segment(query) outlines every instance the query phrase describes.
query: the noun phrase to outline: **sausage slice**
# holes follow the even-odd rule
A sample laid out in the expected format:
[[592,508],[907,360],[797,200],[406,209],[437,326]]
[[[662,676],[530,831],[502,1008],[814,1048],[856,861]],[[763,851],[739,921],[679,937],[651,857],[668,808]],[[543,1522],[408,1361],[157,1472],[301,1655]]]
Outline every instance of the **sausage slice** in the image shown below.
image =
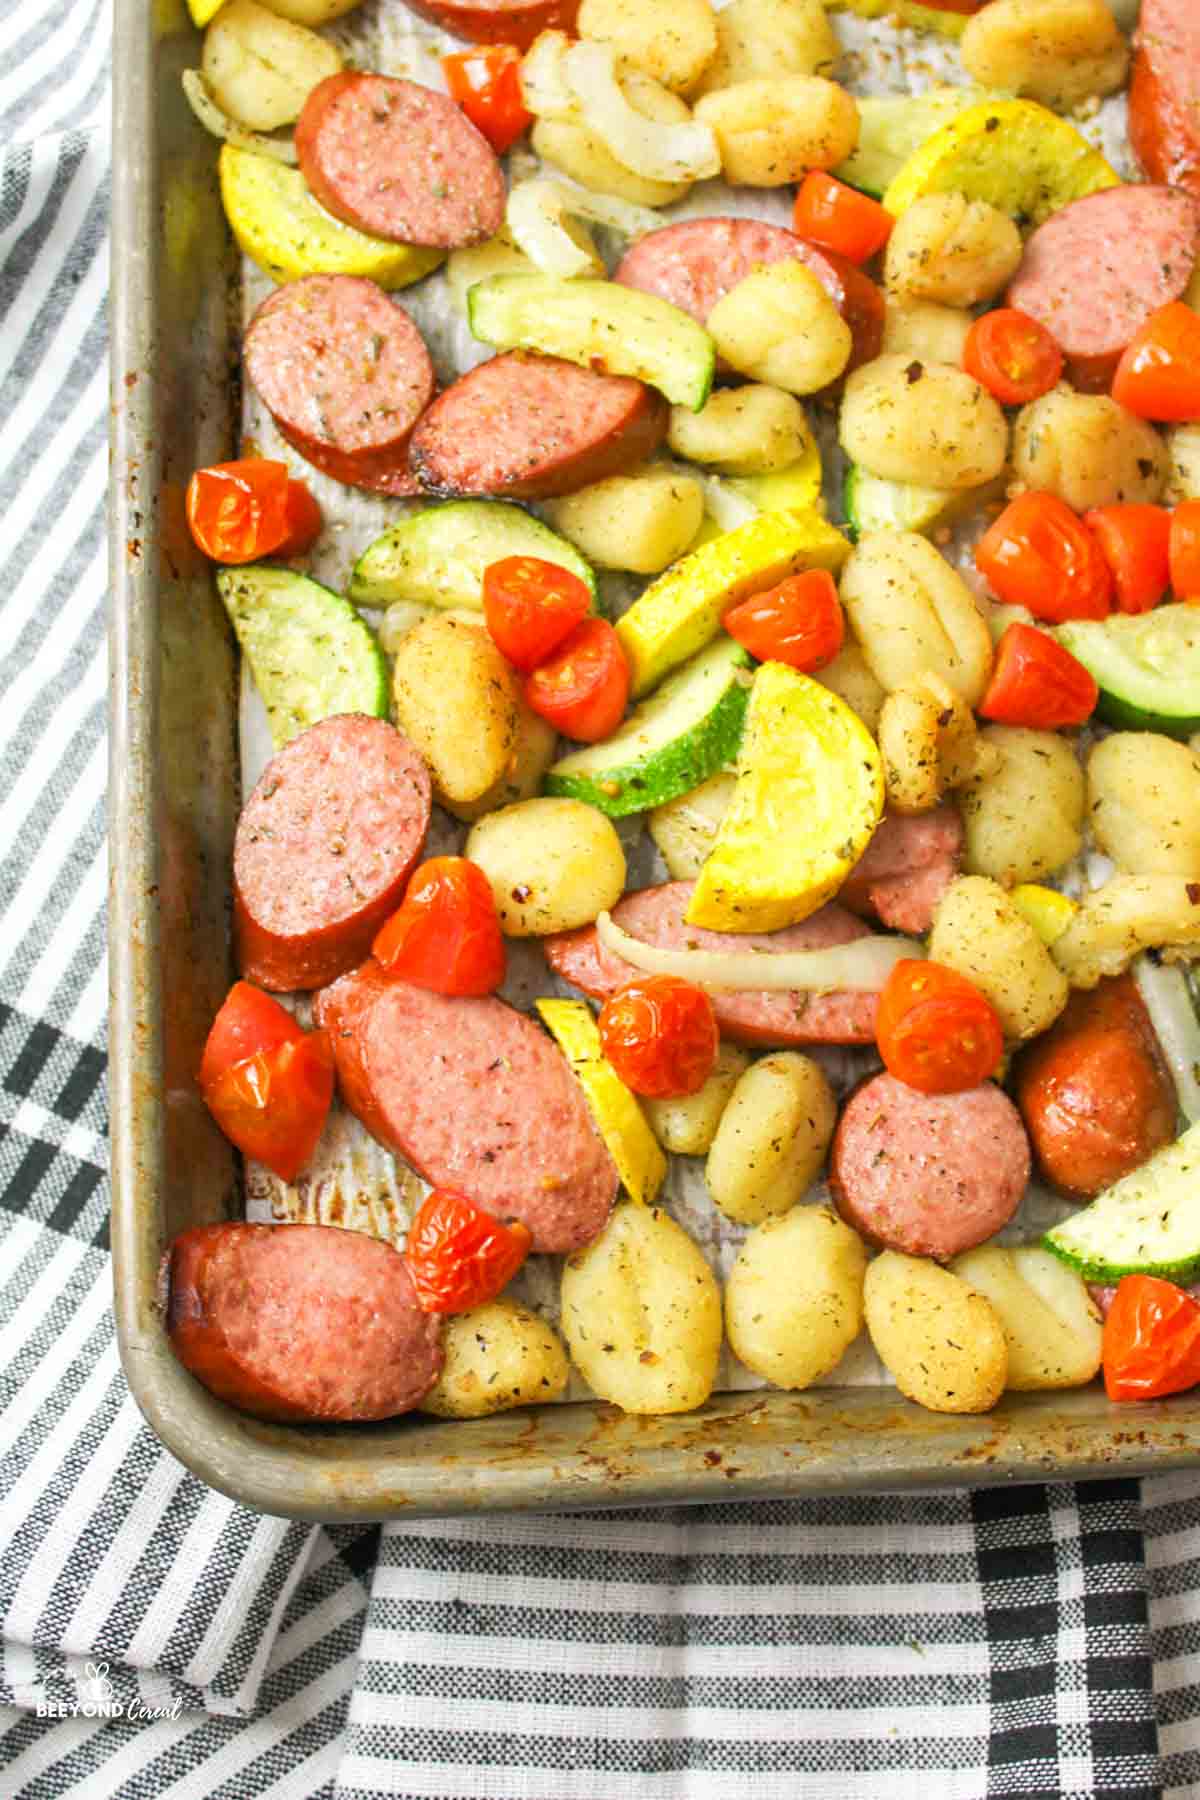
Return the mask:
[[1087,1201],[1137,1167],[1176,1136],[1177,1097],[1152,1024],[1134,980],[1129,975],[1103,980],[1094,990],[1073,992],[1066,1008],[1054,1025],[1019,1056],[1014,1091],[1043,1174],[1070,1197]]
[[1200,196],[1200,13],[1193,0],[1142,0],[1129,98],[1129,135],[1134,153],[1150,181],[1174,184]]
[[522,1220],[532,1233],[534,1251],[567,1252],[584,1246],[600,1232],[617,1193],[617,1173],[592,1121],[576,1078],[550,1038],[532,1021],[496,998],[449,998],[389,977],[370,964],[326,989],[317,999],[317,1020],[329,1031],[344,1100],[378,1140],[397,1151],[431,1183],[456,1189],[496,1216]]
[[400,902],[407,878],[421,853],[430,818],[431,790],[427,767],[409,741],[384,720],[349,714],[327,718],[298,736],[273,757],[243,808],[234,839],[234,937],[240,971],[246,978],[271,991],[291,991],[321,987],[365,959],[377,930]]
[[[724,1036],[744,1045],[782,1047],[816,1043],[857,1044],[873,1042],[878,994],[866,992],[771,992],[761,991],[714,992],[711,997],[719,1028]],[[776,952],[824,948],[870,935],[869,929],[838,905],[827,905],[801,924],[769,934],[723,934],[692,926],[684,917],[695,884],[683,880],[629,894],[612,910],[615,921],[631,935],[657,947]],[[543,939],[546,961],[557,974],[593,998],[603,1000],[642,973],[601,947],[594,926]]]
[[344,71],[322,80],[309,94],[294,131],[300,169],[317,200],[338,219],[370,235],[407,244],[450,249],[479,243],[496,234],[504,220],[506,193],[502,169],[487,140],[447,96],[418,83],[382,75]]
[[172,1348],[183,1365],[216,1396],[259,1418],[280,1421],[361,1421],[391,1417],[414,1408],[436,1381],[443,1362],[438,1319],[421,1311],[403,1256],[388,1243],[354,1231],[322,1225],[264,1225],[230,1221],[191,1229],[174,1239],[162,1262],[166,1324]]
[[574,31],[580,0],[405,0],[411,10],[448,32],[475,43],[511,43],[526,51],[542,31],[556,29],[570,33]]
[[665,399],[635,379],[592,372],[559,359],[515,352],[496,356],[467,373],[436,399],[413,434],[409,465],[426,491],[449,497],[487,495],[540,499],[569,493],[641,462],[657,448],[665,436],[669,414]]
[[1028,240],[1020,266],[1008,290],[1008,303],[1041,322],[1063,350],[1074,384],[1090,392],[1107,392],[1121,353],[1155,310],[1181,297],[1191,278],[1200,245],[1200,199],[1176,187],[1130,185],[1103,190],[1068,204],[1038,227]]
[[935,908],[958,872],[964,840],[961,818],[953,804],[946,802],[927,814],[913,815],[886,812],[867,848],[839,892],[839,902],[855,912],[872,912],[886,927],[918,936],[930,930]]
[[340,275],[313,275],[281,287],[258,308],[246,331],[243,347],[245,373],[289,443],[315,467],[347,484],[390,493],[412,492],[407,466],[409,441],[414,425],[434,394],[434,370],[421,335],[405,311],[370,279]]
[[1010,1220],[1019,1205],[1030,1177],[1030,1150],[1019,1113],[1004,1093],[992,1083],[950,1095],[924,1095],[883,1071],[858,1088],[843,1109],[832,1146],[829,1181],[834,1201],[843,1219],[871,1244],[910,1255],[931,1257],[944,1262],[990,1238]]

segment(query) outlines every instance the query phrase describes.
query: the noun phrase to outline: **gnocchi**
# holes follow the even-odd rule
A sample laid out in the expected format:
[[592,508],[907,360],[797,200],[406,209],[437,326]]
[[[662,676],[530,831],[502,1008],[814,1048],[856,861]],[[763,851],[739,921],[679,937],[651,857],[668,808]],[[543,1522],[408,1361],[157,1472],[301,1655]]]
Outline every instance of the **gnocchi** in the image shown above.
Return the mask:
[[981,741],[995,753],[993,767],[972,777],[960,790],[957,799],[965,830],[964,869],[970,874],[986,876],[1006,887],[1039,881],[1076,857],[1081,848],[1085,799],[1083,773],[1068,741],[1058,733],[989,724],[980,731]]
[[993,1005],[1007,1040],[1024,1040],[1045,1031],[1064,1009],[1069,992],[1066,978],[1031,925],[996,882],[984,876],[963,876],[951,883],[936,910],[929,942],[929,956],[969,978]]
[[870,671],[885,692],[892,692],[927,674],[938,675],[972,707],[981,699],[990,674],[993,654],[990,634],[969,587],[929,541],[917,533],[888,533],[864,535],[843,569],[839,591],[851,626]]
[[1013,219],[989,204],[954,191],[923,196],[901,215],[890,234],[885,255],[885,278],[888,289],[895,294],[949,307],[966,308],[991,299],[1006,287],[1022,258],[1022,240]]
[[322,80],[340,71],[343,61],[335,45],[253,0],[227,0],[206,31],[201,69],[218,105],[234,120],[254,130],[269,131],[296,121],[311,90]]
[[847,379],[839,424],[839,440],[848,457],[882,479],[947,489],[975,487],[996,479],[1005,465],[1008,453],[1008,428],[1002,409],[978,382],[961,370],[890,353],[856,369]]
[[834,659],[815,673],[815,678],[839,696],[862,721],[872,734],[876,736],[886,694],[857,643],[846,641]]
[[1170,428],[1166,434],[1168,470],[1165,504],[1176,505],[1185,500],[1200,499],[1200,423],[1185,423]]
[[961,42],[961,57],[967,72],[979,85],[1027,96],[1049,107],[1067,110],[1093,95],[1107,95],[1122,86],[1129,58],[1128,47],[1105,0],[994,0],[968,20]]
[[717,53],[717,25],[709,0],[671,0],[669,7],[646,5],[644,0],[581,0],[576,28],[580,37],[611,44],[624,63],[640,69],[674,93],[687,94],[695,88]]
[[554,1330],[532,1310],[502,1297],[446,1319],[442,1336],[444,1363],[437,1382],[420,1403],[420,1410],[440,1417],[477,1418],[523,1406],[560,1399],[568,1384],[570,1366],[563,1346]]
[[799,395],[817,392],[841,375],[849,361],[853,343],[851,330],[816,276],[799,261],[790,260],[755,268],[720,299],[708,315],[707,329],[719,352],[735,370],[756,380]]
[[1183,877],[1166,875],[1118,875],[1084,896],[1069,925],[1053,945],[1054,959],[1074,987],[1093,988],[1105,977],[1123,973],[1141,950],[1162,949],[1168,961],[1173,951],[1193,954],[1200,943],[1200,885]]
[[990,765],[993,757],[979,741],[973,714],[956,690],[936,675],[927,672],[889,694],[882,705],[877,733],[888,805],[899,814],[915,814],[932,810],[940,803],[946,790],[957,786]]
[[776,75],[739,82],[704,94],[695,105],[695,118],[714,131],[726,181],[753,187],[775,187],[801,180],[809,169],[832,169],[848,157],[857,144],[859,124],[857,104],[843,88],[821,76]]
[[1078,512],[1119,502],[1157,502],[1163,494],[1168,474],[1167,447],[1153,426],[1124,409],[1108,395],[1087,395],[1061,385],[1021,410],[1014,426],[1013,467],[1018,478],[1028,486],[1053,493]]
[[749,1054],[732,1044],[721,1043],[715,1068],[701,1088],[693,1094],[665,1099],[648,1099],[641,1102],[652,1129],[663,1149],[675,1154],[694,1156],[705,1154],[710,1148],[724,1110],[737,1082],[749,1065]]
[[796,1207],[780,1217],[769,1218],[747,1237],[730,1273],[725,1290],[726,1330],[732,1350],[747,1367],[782,1389],[805,1390],[832,1372],[863,1327],[863,1287],[868,1259],[863,1241],[826,1206]]
[[1010,1391],[1054,1390],[1084,1385],[1096,1375],[1101,1365],[1102,1325],[1100,1314],[1081,1277],[1048,1251],[1035,1247],[1008,1249],[988,1244],[962,1254],[949,1266],[954,1274],[989,1301],[1000,1322],[1009,1355],[1005,1387]]
[[966,310],[911,297],[889,294],[886,299],[884,333],[882,349],[885,355],[902,355],[908,360],[915,358],[924,363],[943,363],[957,368],[961,366],[967,336],[973,322],[972,315]]
[[654,809],[649,816],[649,830],[673,880],[693,880],[698,876],[713,847],[719,826],[733,796],[736,778],[733,772],[720,772],[689,792]]
[[477,801],[505,778],[518,741],[521,697],[513,672],[484,628],[439,614],[420,621],[400,640],[393,667],[393,698],[396,720],[429,766],[437,796],[451,807]]
[[510,937],[544,936],[592,923],[601,911],[613,907],[624,892],[626,877],[625,855],[612,821],[588,804],[571,798],[534,797],[485,815],[471,828],[464,854],[484,871],[491,886],[502,931]]
[[704,518],[704,496],[700,481],[690,474],[664,466],[648,466],[629,474],[611,476],[547,504],[546,515],[552,525],[579,549],[588,560],[603,567],[649,575],[659,573],[689,548]]
[[716,1279],[696,1244],[666,1212],[632,1202],[618,1203],[598,1239],[566,1259],[561,1282],[561,1323],[572,1360],[596,1395],[634,1414],[663,1414],[689,1411],[706,1401],[715,1382],[722,1338],[721,1296]]
[[839,59],[839,45],[826,15],[824,0],[731,0],[716,14],[717,49],[700,82],[700,92],[726,88],[749,80],[786,75],[827,75]]
[[723,1213],[741,1224],[756,1224],[795,1205],[818,1174],[826,1156],[836,1121],[836,1102],[827,1078],[815,1060],[791,1051],[771,1054],[750,1065],[739,1079],[725,1107],[710,1148],[705,1171],[710,1194]]
[[902,1394],[930,1410],[953,1414],[989,1411],[999,1400],[1008,1376],[1008,1349],[999,1316],[990,1301],[955,1274],[937,1264],[887,1250],[868,1265],[864,1283],[864,1314],[871,1343]]
[[443,798],[442,803],[459,820],[469,823],[499,808],[529,799],[539,792],[544,775],[557,756],[558,738],[555,729],[529,708],[518,688],[515,734],[511,749],[500,774],[495,783],[474,801],[456,801],[452,803]]
[[1187,746],[1154,732],[1115,732],[1093,747],[1087,763],[1087,796],[1089,825],[1096,842],[1122,870],[1134,874],[1180,875],[1200,881],[1200,756]]
[[798,461],[807,449],[811,438],[803,407],[793,394],[760,383],[742,387],[717,389],[699,413],[682,406],[673,406],[668,434],[669,447],[678,455],[734,476],[779,471]]
[[[589,190],[647,207],[663,207],[683,198],[690,186],[689,181],[673,182],[639,175],[628,169],[613,156],[597,133],[585,123],[581,112],[573,111],[562,116],[536,118],[529,141],[535,154]],[[685,122],[690,116],[687,104],[641,70],[627,67],[619,76],[619,85],[630,108],[653,121],[666,124]]]

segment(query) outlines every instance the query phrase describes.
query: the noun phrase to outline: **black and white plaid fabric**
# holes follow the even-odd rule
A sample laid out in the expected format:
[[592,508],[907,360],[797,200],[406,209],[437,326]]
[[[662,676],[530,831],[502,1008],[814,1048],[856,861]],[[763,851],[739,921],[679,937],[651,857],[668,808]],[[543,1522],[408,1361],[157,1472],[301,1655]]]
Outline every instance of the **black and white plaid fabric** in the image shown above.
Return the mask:
[[382,1795],[458,1800],[859,1800],[917,1792],[934,1800],[998,1796],[1145,1797],[1200,1794],[1200,1477],[922,1497],[880,1497],[558,1518],[429,1523],[379,1530],[315,1529],[250,1515],[201,1487],[156,1445],[130,1401],[119,1372],[109,1308],[103,1082],[105,349],[108,13],[102,0],[0,0],[0,514],[4,576],[0,589],[0,895],[0,1231],[0,1620],[3,1626],[0,1790],[3,1800],[369,1800]]

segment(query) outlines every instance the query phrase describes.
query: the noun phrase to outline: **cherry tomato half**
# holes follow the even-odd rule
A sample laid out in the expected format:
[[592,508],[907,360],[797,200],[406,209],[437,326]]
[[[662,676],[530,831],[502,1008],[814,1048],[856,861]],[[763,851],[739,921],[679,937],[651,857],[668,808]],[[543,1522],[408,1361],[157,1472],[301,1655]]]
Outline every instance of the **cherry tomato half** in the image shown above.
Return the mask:
[[1073,511],[1060,498],[1046,492],[1034,491],[1021,494],[1007,506],[975,547],[976,566],[1000,601],[1024,606],[1036,617],[1054,624],[1077,619],[1102,619],[1111,612],[1114,581],[1098,544]]
[[312,1157],[331,1103],[334,1083],[333,1057],[326,1032],[306,1033],[292,1015],[277,1001],[244,981],[235,983],[216,1017],[205,1046],[198,1079],[202,1096],[224,1134],[245,1154],[263,1163],[284,1180],[291,1182]]
[[855,263],[865,262],[878,252],[887,241],[896,220],[879,203],[823,171],[813,169],[804,178],[796,194],[793,230],[807,241],[845,256]]
[[612,734],[623,720],[630,687],[629,667],[616,632],[609,622],[589,616],[576,627],[556,651],[526,678],[525,697],[532,710],[564,734],[583,743],[599,742]]
[[448,1189],[435,1189],[425,1200],[410,1226],[405,1249],[406,1264],[423,1311],[445,1314],[465,1312],[497,1296],[513,1277],[529,1253],[532,1235],[522,1222],[505,1224],[463,1195]]
[[241,564],[269,554],[283,544],[289,534],[287,465],[282,462],[261,458],[249,458],[199,469],[191,476],[186,497],[187,520],[195,542],[212,560],[225,564]]
[[1150,1399],[1189,1389],[1200,1382],[1200,1302],[1170,1281],[1143,1275],[1129,1275],[1121,1280],[1104,1324],[1102,1343],[1102,1364],[1107,1395],[1114,1401]]
[[1200,601],[1200,501],[1184,501],[1176,507],[1171,516],[1169,539],[1169,568],[1170,586],[1177,600],[1196,602]]
[[1163,597],[1169,584],[1169,542],[1172,517],[1167,509],[1149,504],[1117,503],[1088,511],[1082,521],[1095,536],[1113,577],[1118,610],[1129,615],[1151,610]]
[[968,979],[941,964],[906,958],[894,966],[881,991],[876,1020],[876,1036],[880,1054],[890,1074],[922,1093],[941,1094],[961,1091],[978,1085],[997,1070],[1003,1055],[1003,1031],[991,1003]]
[[286,508],[287,534],[283,541],[276,546],[273,553],[283,558],[299,556],[305,553],[320,534],[323,526],[323,518],[320,506],[304,482],[289,478],[287,486]]
[[450,95],[499,155],[507,151],[532,123],[532,115],[525,109],[520,78],[521,52],[512,44],[492,44],[479,46],[443,57],[442,64]]
[[998,308],[975,320],[968,333],[963,352],[963,368],[1004,405],[1021,406],[1049,392],[1059,382],[1063,367],[1063,354],[1050,334],[1040,322],[1015,308]]
[[732,608],[724,617],[725,629],[759,661],[774,660],[810,674],[829,663],[843,646],[844,620],[836,586],[827,570],[809,570],[789,578],[773,588],[753,596]]
[[675,976],[646,976],[628,984],[607,1000],[599,1013],[598,1027],[604,1054],[623,1082],[634,1092],[648,1098],[680,1097],[697,1092],[712,1072],[719,1049],[719,1035],[711,1000],[703,990]]
[[482,585],[484,615],[490,633],[499,650],[514,667],[525,673],[533,671],[556,650],[589,613],[590,596],[586,585],[577,575],[557,564],[536,557],[512,555],[487,566]]
[[506,970],[505,948],[490,884],[481,867],[465,858],[445,855],[425,860],[410,878],[401,906],[381,928],[372,945],[373,956],[390,972],[418,986],[446,995],[475,996],[490,994],[503,982]]
[[1042,730],[1055,730],[1082,725],[1092,714],[1100,697],[1096,680],[1082,663],[1047,633],[1024,623],[1015,623],[1006,628],[998,644],[990,682],[977,710],[982,717],[997,723]]
[[1112,383],[1112,397],[1128,410],[1143,418],[1164,422],[1180,422],[1200,419],[1200,315],[1179,300],[1156,311],[1131,341],[1121,357]]

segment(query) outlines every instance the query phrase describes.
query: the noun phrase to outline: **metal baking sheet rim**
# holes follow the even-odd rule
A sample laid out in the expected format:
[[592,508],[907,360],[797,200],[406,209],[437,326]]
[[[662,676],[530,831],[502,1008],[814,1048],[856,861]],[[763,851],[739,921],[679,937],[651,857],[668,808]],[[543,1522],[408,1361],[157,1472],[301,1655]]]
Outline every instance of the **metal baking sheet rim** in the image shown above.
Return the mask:
[[[329,1521],[620,1506],[1138,1475],[1194,1466],[1200,1456],[1200,1399],[1112,1407],[1100,1390],[1008,1397],[988,1416],[932,1415],[878,1388],[724,1395],[689,1415],[640,1419],[596,1403],[529,1410],[464,1423],[413,1417],[372,1428],[273,1427],[244,1418],[206,1394],[170,1354],[156,1288],[161,1249],[176,1229],[235,1211],[236,1171],[187,1085],[210,994],[227,976],[226,862],[236,804],[234,651],[206,570],[192,564],[178,535],[181,479],[195,460],[228,451],[233,425],[228,402],[228,263],[220,240],[204,241],[204,213],[216,220],[212,145],[185,116],[177,80],[196,43],[180,4],[176,21],[162,1],[132,0],[116,9],[113,227],[110,683],[110,1067],[115,1307],[122,1363],[133,1395],[152,1429],[176,1457],[210,1486],[263,1513]],[[166,294],[173,247],[177,289]]]

